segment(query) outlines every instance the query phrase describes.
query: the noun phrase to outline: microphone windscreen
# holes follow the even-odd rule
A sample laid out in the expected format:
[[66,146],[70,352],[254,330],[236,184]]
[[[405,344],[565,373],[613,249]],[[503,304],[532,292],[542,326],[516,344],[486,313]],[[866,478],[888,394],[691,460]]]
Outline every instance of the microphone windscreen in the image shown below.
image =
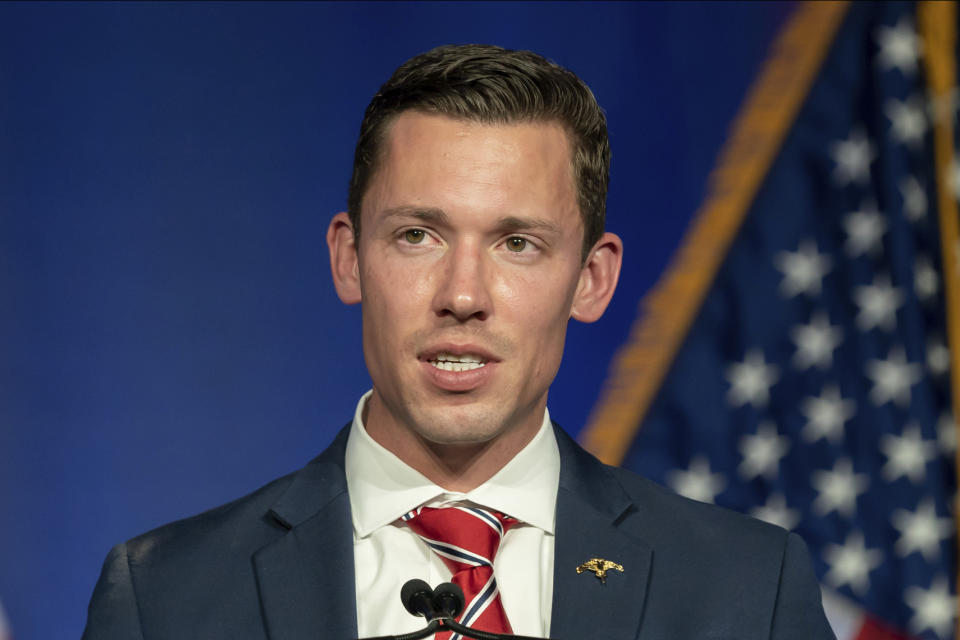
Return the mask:
[[453,618],[459,615],[465,604],[465,598],[461,587],[454,583],[448,582],[439,584],[434,591],[433,600],[434,608]]
[[410,579],[402,587],[400,595],[403,605],[408,612],[415,616],[429,617],[432,610],[433,590],[425,581],[418,579]]

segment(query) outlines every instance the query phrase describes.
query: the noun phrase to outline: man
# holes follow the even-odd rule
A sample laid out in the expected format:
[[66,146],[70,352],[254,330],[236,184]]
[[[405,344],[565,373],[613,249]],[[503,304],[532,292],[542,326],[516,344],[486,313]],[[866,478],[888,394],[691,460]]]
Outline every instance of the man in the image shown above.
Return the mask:
[[[453,579],[465,587],[468,619],[483,629],[562,638],[831,638],[805,548],[797,536],[749,518],[681,498],[629,473],[601,465],[549,421],[547,391],[559,367],[569,317],[592,323],[604,312],[616,285],[623,250],[619,238],[603,231],[609,155],[605,119],[588,88],[575,75],[531,53],[471,45],[436,49],[404,63],[371,101],[360,129],[347,212],[334,215],[327,234],[334,284],[343,302],[362,304],[364,351],[373,386],[333,445],[305,468],[235,502],[133,539],[111,550],[92,600],[85,638],[350,638],[413,631],[424,623],[404,612],[398,593],[407,579],[417,577],[433,584]],[[483,552],[456,537],[483,530]]]

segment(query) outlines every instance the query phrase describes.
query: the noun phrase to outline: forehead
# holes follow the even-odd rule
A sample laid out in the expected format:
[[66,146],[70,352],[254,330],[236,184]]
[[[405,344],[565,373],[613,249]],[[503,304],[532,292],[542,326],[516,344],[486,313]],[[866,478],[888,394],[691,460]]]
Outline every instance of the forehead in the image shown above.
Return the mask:
[[551,215],[559,226],[580,226],[568,135],[560,124],[552,122],[522,122],[506,124],[490,124],[412,111],[402,113],[393,120],[386,133],[381,157],[365,198],[363,209],[365,219],[375,223],[377,215],[387,209],[405,206],[438,208],[450,213],[461,211],[479,215]]

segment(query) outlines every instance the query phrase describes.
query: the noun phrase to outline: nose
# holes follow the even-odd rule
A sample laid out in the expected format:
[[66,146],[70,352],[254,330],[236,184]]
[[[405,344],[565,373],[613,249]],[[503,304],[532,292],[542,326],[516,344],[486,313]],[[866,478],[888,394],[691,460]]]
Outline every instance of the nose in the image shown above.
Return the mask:
[[492,300],[490,295],[487,268],[482,249],[470,243],[463,243],[458,246],[450,248],[439,265],[438,284],[434,301],[434,309],[438,316],[450,316],[462,323],[472,319],[485,320],[492,311]]

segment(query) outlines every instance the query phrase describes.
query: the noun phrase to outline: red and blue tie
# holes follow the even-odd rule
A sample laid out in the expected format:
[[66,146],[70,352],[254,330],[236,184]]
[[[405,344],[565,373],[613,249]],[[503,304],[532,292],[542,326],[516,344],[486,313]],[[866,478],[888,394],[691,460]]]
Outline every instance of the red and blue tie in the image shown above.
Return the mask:
[[[501,513],[471,506],[452,506],[440,508],[421,507],[407,513],[401,518],[442,560],[453,574],[452,581],[463,589],[465,600],[464,610],[457,619],[460,623],[480,630],[498,633],[512,633],[512,629],[503,608],[496,581],[493,574],[493,561],[505,532],[519,521]],[[459,640],[461,636],[457,632],[436,633],[436,640]]]

